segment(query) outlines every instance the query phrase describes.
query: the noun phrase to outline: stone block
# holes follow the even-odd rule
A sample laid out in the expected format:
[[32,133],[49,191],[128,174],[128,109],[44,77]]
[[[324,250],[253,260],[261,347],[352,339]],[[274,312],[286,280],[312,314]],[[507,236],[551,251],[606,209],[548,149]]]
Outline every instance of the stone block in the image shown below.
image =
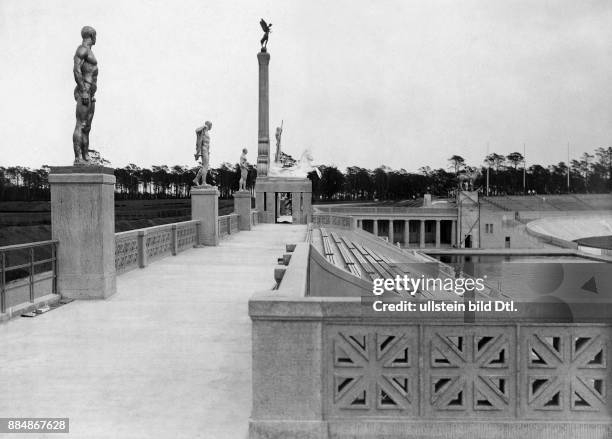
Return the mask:
[[51,206],[52,238],[59,241],[57,253],[58,273],[58,291],[62,296],[74,299],[103,299],[116,293],[115,255],[115,238],[114,191],[115,179],[112,169],[96,167],[60,167],[51,169],[49,180],[51,192]]
[[239,218],[239,230],[251,230],[251,196],[250,192],[246,191],[239,191],[234,193],[234,213],[238,214]]
[[206,187],[202,188],[192,188],[191,193],[191,198],[192,220],[201,220],[200,237],[199,245],[216,246],[219,241],[218,218],[218,200],[219,192],[216,187]]

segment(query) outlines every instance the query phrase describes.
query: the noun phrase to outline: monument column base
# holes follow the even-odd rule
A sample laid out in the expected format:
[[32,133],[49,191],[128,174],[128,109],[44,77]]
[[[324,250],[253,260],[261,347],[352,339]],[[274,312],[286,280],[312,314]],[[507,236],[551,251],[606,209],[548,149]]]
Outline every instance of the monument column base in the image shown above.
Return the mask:
[[234,193],[234,213],[239,214],[239,230],[251,230],[251,195],[249,191],[239,191]]
[[191,190],[191,202],[192,220],[201,220],[199,239],[199,245],[214,246],[218,245],[219,240],[218,221],[218,200],[219,192],[216,187],[193,187]]
[[115,178],[113,169],[97,166],[51,167],[49,178],[51,197],[51,210],[52,238],[59,241],[57,253],[58,275],[58,291],[64,297],[75,299],[104,299],[116,293],[115,252],[115,233],[114,194]]

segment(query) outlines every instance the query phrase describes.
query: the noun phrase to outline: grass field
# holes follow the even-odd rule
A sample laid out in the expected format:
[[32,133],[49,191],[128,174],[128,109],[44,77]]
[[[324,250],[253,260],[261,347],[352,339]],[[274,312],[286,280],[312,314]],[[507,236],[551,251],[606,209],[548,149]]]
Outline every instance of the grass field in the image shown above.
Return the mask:
[[[0,207],[0,246],[2,246],[47,240],[51,239],[51,229],[50,202],[1,202]],[[115,231],[119,232],[183,221],[191,220],[191,199],[181,199],[179,200],[124,200],[115,202]],[[226,215],[233,212],[233,200],[219,200],[219,215]]]

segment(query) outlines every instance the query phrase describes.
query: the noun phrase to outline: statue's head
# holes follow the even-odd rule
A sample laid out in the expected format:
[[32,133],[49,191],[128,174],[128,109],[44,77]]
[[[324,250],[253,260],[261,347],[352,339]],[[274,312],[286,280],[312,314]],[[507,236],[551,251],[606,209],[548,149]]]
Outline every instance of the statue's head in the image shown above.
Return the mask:
[[89,26],[84,26],[81,31],[81,35],[83,39],[83,40],[87,39],[91,39],[92,45],[95,44],[96,40],[96,31],[93,27]]
[[243,148],[242,152],[246,155],[248,152],[247,148]]
[[212,127],[212,123],[210,121],[206,121],[204,125],[205,125],[208,130],[210,130]]

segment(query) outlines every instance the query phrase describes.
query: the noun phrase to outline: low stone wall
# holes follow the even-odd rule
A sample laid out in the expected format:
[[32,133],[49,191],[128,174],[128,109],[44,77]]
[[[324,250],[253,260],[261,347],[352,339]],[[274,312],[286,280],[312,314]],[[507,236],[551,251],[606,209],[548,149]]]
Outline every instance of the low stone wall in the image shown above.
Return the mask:
[[[473,323],[465,323],[463,314],[378,313],[372,311],[371,297],[314,297],[309,294],[310,244],[300,243],[295,248],[278,289],[258,293],[249,302],[253,339],[253,408],[249,428],[251,438],[403,438],[407,437],[470,438],[512,437],[533,438],[602,438],[612,436],[612,379],[607,361],[612,347],[612,326],[609,321],[598,323],[559,323],[558,313],[545,314],[550,308],[526,307],[524,312],[474,313]],[[318,259],[317,265],[322,266],[326,261]]]
[[229,235],[239,232],[238,222],[240,217],[236,214],[228,214],[230,215],[218,216],[218,229],[220,238]]
[[200,221],[187,221],[176,223],[129,231],[115,234],[115,267],[117,275],[138,267],[144,268],[152,261],[170,255],[174,255],[186,249],[194,247],[199,241],[199,231]]

